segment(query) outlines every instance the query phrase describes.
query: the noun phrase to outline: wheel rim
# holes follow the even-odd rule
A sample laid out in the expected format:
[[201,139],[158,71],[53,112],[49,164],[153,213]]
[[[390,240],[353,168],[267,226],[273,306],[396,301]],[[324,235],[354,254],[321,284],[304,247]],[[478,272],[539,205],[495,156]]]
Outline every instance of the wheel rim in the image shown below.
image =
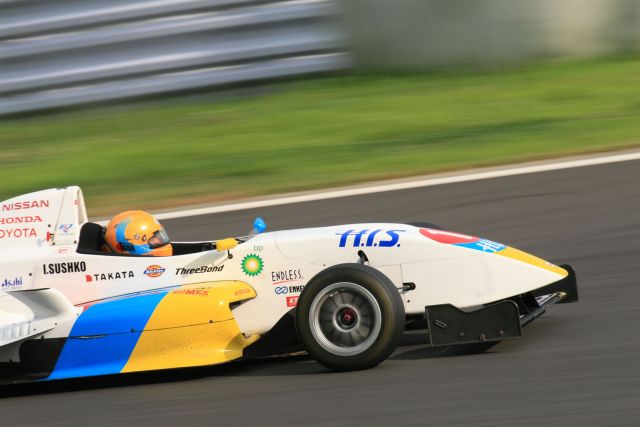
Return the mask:
[[310,309],[309,325],[315,341],[325,350],[335,355],[346,356],[360,354],[371,346],[376,340],[380,334],[382,317],[380,305],[373,295],[366,289],[358,284],[347,282],[340,282],[329,285],[316,295],[311,304]]

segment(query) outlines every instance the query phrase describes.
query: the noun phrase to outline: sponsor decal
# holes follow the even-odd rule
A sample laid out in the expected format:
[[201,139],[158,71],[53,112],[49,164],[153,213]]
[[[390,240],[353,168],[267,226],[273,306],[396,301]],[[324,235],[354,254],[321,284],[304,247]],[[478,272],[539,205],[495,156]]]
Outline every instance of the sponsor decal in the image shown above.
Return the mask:
[[86,271],[86,264],[83,260],[79,262],[53,263],[45,264],[42,265],[43,270],[43,274],[48,275],[56,274],[77,273]]
[[20,287],[23,285],[23,278],[21,277],[17,277],[13,279],[6,279],[5,277],[4,281],[0,282],[0,287],[4,290]]
[[35,215],[37,216],[24,216],[16,217],[0,218],[0,224],[17,224],[28,223],[43,222],[41,218],[42,217]]
[[484,252],[493,253],[500,251],[506,248],[506,245],[486,239],[481,239],[477,237],[442,230],[424,229],[419,230],[421,235],[441,243],[450,244]]
[[9,238],[24,238],[37,237],[36,229],[32,228],[18,228],[14,229],[0,229],[0,239]]
[[176,271],[175,275],[187,275],[207,273],[219,272],[223,271],[224,265],[225,264],[217,266],[210,266],[206,265],[193,268],[184,268],[180,267],[176,268]]
[[250,291],[250,290],[246,288],[242,289],[241,289],[234,292],[234,295],[237,296],[251,292]]
[[117,249],[121,252],[135,253],[136,249],[134,245],[128,242],[118,242],[117,245]]
[[304,289],[304,285],[296,285],[292,286],[289,286],[289,293],[300,293]]
[[288,282],[303,280],[303,277],[300,269],[292,269],[288,270],[284,270],[272,271],[271,276],[273,284],[276,285]]
[[113,280],[118,280],[132,278],[136,277],[132,271],[128,271],[124,271],[104,273],[85,274],[85,280],[87,283],[94,282]]
[[506,246],[500,243],[492,241],[485,239],[481,239],[477,241],[465,244],[456,244],[456,246],[467,247],[467,248],[481,251],[485,252],[494,253],[502,250],[506,248]]
[[73,224],[61,224],[58,228],[65,234],[67,234],[72,230],[73,226]]
[[289,286],[278,286],[274,288],[274,292],[279,295],[291,294],[296,293],[300,293],[304,289],[304,285],[293,285]]
[[71,249],[67,247],[61,247],[56,249],[56,253],[67,253],[71,251]]
[[49,207],[49,200],[35,200],[33,201],[21,201],[10,203],[4,203],[2,206],[2,211],[24,210],[25,209],[38,208]]
[[290,297],[286,297],[286,306],[289,307],[293,307],[297,306],[297,304],[299,296],[288,296]]
[[166,269],[158,265],[151,265],[146,268],[144,272],[145,275],[151,278],[155,278],[159,277],[164,273]]
[[253,251],[256,252],[260,252],[264,249],[263,245],[253,245]]
[[181,290],[177,290],[172,292],[173,294],[177,294],[188,295],[205,297],[208,296],[209,289],[181,289]]
[[357,231],[355,230],[350,230],[340,233],[336,233],[340,238],[339,247],[399,247],[400,236],[398,233],[406,232],[406,230],[387,230],[379,229],[371,230],[365,229]]
[[247,254],[243,259],[241,263],[241,268],[243,272],[247,275],[252,277],[258,275],[262,272],[263,268],[263,261],[261,257],[255,254]]

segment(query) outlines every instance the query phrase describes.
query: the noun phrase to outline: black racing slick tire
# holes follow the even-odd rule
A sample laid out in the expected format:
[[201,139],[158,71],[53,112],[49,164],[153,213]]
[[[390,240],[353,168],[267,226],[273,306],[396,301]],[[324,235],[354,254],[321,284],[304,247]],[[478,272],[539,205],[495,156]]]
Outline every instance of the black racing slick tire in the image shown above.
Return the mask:
[[438,230],[444,230],[446,229],[436,224],[425,222],[409,222],[408,225],[410,225],[421,228],[426,228]]
[[391,355],[399,343],[404,327],[405,315],[403,303],[399,291],[383,273],[369,266],[358,264],[341,264],[329,268],[317,274],[305,287],[298,300],[296,312],[296,332],[306,351],[318,362],[329,369],[337,371],[354,371],[375,367]]

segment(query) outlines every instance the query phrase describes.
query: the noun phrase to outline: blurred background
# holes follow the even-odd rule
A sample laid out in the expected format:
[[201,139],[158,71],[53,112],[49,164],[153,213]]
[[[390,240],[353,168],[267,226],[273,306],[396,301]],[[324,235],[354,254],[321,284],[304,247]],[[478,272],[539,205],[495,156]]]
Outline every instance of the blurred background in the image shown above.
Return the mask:
[[227,0],[0,0],[0,199],[49,187],[77,184],[84,189],[90,216],[103,216],[128,208],[162,209],[472,167],[637,146],[640,142],[640,0],[353,0],[275,1]]

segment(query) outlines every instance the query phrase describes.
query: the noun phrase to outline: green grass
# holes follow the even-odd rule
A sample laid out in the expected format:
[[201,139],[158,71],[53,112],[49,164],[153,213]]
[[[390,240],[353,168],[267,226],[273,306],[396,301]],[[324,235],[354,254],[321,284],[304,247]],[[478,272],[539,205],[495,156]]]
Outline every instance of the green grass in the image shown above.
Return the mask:
[[316,188],[462,168],[550,157],[573,153],[608,150],[640,145],[640,60],[611,60],[548,64],[494,73],[473,74],[469,72],[333,77],[278,86],[273,93],[246,99],[208,102],[179,99],[155,105],[141,104],[119,109],[103,108],[0,121],[0,199],[52,186],[80,185],[84,190],[91,216],[111,213],[124,208],[155,208]]

